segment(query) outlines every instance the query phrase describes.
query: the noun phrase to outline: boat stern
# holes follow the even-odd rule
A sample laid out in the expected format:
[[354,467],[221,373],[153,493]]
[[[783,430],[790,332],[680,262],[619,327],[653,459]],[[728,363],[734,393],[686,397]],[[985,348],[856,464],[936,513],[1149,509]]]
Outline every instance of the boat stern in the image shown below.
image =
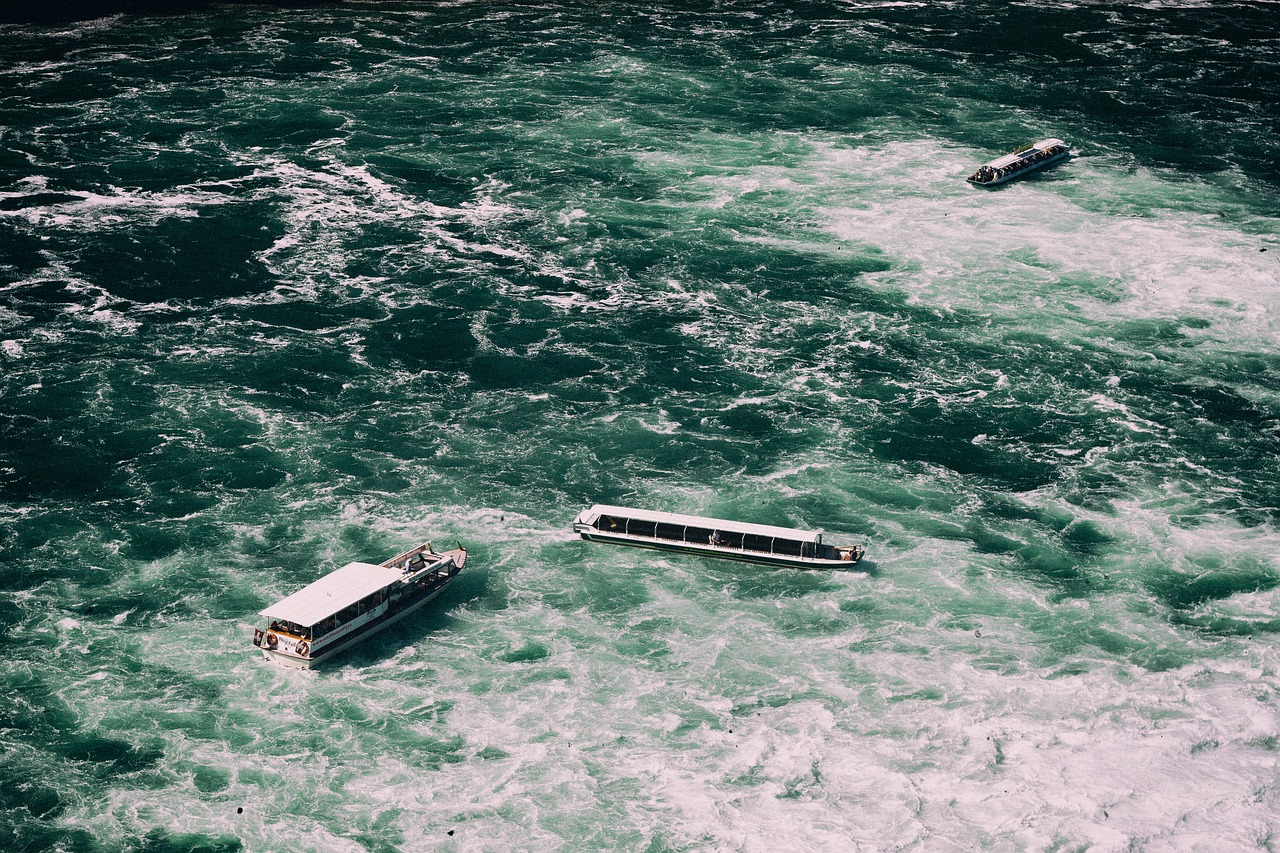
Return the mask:
[[270,629],[254,628],[253,645],[261,650],[265,658],[292,668],[310,669],[314,662],[311,643],[305,639]]
[[574,532],[587,539],[589,531],[595,530],[595,526],[600,514],[593,506],[592,508],[584,510],[576,517],[572,525]]
[[467,549],[459,543],[458,547],[445,552],[452,560],[455,567],[455,573],[460,571],[464,568],[468,554]]

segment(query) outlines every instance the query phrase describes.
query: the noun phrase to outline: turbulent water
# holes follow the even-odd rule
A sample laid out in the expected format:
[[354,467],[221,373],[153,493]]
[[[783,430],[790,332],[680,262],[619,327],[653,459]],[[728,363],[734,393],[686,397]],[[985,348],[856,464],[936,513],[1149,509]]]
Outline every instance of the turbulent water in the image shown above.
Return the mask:
[[[0,26],[0,845],[11,851],[777,850],[1280,850],[1280,85],[1280,6],[1275,3],[728,2],[705,3],[386,2],[304,7],[244,6]],[[322,670],[297,673],[266,662],[250,643],[259,609],[352,559],[378,561],[423,540],[471,549],[464,575],[427,608]],[[574,514],[597,501],[825,530],[827,542],[866,544],[868,560],[848,573],[774,570],[588,544],[571,536]],[[967,186],[964,176],[1014,145],[1053,135],[1072,143],[1076,158],[996,191]]]

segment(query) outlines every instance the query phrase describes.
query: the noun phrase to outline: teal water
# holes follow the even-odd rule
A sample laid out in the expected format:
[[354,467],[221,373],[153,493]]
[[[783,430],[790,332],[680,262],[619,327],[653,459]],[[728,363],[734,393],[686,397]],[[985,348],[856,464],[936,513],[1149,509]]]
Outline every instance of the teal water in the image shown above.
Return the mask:
[[[294,8],[243,6],[0,27],[0,806],[7,851],[775,850],[1274,850],[1279,846],[1280,418],[1280,21],[1275,3],[872,3],[369,3]],[[302,674],[266,664],[249,644],[258,609],[351,559],[381,559],[425,539],[472,549],[467,571],[437,603],[324,670]],[[599,501],[814,528],[869,549],[859,572],[777,571],[589,545],[570,536],[574,514]],[[1048,135],[1073,143],[1073,161],[993,192],[970,188],[963,176],[1011,146]]]

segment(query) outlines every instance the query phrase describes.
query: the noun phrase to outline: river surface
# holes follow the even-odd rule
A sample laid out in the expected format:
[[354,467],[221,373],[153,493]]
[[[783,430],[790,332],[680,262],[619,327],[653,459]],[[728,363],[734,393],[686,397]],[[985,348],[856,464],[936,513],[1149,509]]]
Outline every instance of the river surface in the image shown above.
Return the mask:
[[[0,25],[0,842],[9,851],[959,851],[1280,850],[1280,6],[1275,2],[404,2],[247,6]],[[250,643],[258,610],[350,560],[377,561],[426,540],[471,549],[465,573],[429,607],[319,671],[298,673],[266,662]],[[790,572],[591,544],[572,538],[573,516],[597,501],[822,530],[829,542],[866,544],[867,560],[849,572]],[[1050,136],[1072,143],[1074,159],[994,191],[966,185],[965,175],[1015,145]]]

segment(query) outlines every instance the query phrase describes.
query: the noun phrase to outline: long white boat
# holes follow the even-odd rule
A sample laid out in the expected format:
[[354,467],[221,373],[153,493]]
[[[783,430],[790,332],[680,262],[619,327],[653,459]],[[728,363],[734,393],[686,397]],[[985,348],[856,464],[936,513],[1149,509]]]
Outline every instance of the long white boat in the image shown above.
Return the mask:
[[1071,154],[1070,146],[1061,139],[1050,138],[1019,147],[1012,152],[988,162],[967,178],[968,182],[978,185],[990,187],[1000,185],[1029,173],[1069,158]]
[[595,505],[580,513],[573,523],[573,530],[588,541],[625,545],[768,565],[811,569],[822,568],[846,568],[862,559],[864,549],[858,545],[839,547],[823,543],[821,533],[735,521],[607,505]]
[[255,628],[253,642],[267,658],[289,667],[309,669],[404,618],[438,596],[457,576],[465,564],[467,553],[462,547],[437,554],[429,541],[379,564],[351,562],[262,610],[259,615],[267,619],[266,628]]

